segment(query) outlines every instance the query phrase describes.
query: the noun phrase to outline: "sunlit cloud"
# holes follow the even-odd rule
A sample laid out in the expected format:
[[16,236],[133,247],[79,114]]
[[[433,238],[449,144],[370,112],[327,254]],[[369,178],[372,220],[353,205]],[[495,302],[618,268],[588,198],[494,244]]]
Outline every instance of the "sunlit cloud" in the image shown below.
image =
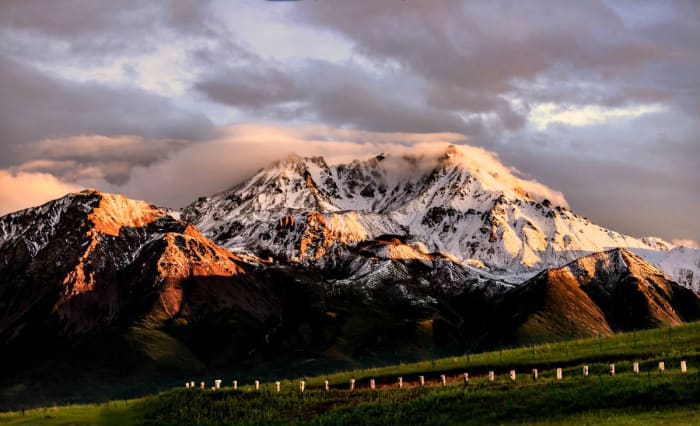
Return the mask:
[[601,124],[617,120],[621,120],[635,118],[647,114],[664,111],[665,107],[661,105],[643,105],[632,107],[608,108],[596,105],[576,106],[568,106],[552,103],[539,103],[530,110],[529,120],[537,130],[544,131],[551,124],[562,124],[572,126],[587,126]]
[[0,214],[4,214],[30,207],[42,204],[53,199],[59,198],[67,193],[76,191],[81,189],[80,185],[63,182],[51,174],[41,173],[27,173],[23,172],[14,174],[6,170],[0,170]]
[[695,240],[689,239],[673,239],[671,243],[677,246],[680,246],[697,249],[700,249],[700,245]]

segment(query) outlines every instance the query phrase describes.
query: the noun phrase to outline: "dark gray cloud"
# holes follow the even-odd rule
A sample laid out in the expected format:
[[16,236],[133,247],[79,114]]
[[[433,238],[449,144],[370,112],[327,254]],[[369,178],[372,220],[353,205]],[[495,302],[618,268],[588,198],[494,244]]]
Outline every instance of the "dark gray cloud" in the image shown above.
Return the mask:
[[[209,1],[187,0],[158,0],[147,2],[136,0],[115,0],[107,2],[95,2],[87,0],[65,0],[60,3],[48,3],[40,1],[7,0],[0,3],[0,25],[4,30],[4,37],[13,38],[16,43],[14,53],[36,59],[39,54],[45,60],[64,60],[95,63],[111,60],[115,55],[134,54],[152,51],[162,46],[164,39],[174,41],[176,35],[194,37],[215,33],[216,21],[212,19]],[[32,47],[32,51],[26,52],[26,47]]]
[[[418,0],[241,4],[221,1],[155,1],[117,0],[99,4],[86,0],[67,0],[58,5],[28,0],[0,1],[0,167],[28,173],[49,173],[67,181],[102,180],[137,193],[158,194],[160,190],[144,183],[144,173],[163,173],[150,182],[168,182],[177,171],[157,167],[174,155],[195,149],[193,140],[207,138],[212,126],[238,122],[319,123],[336,127],[379,132],[457,132],[468,136],[471,144],[487,147],[527,174],[565,193],[574,209],[607,226],[636,235],[657,234],[665,238],[699,238],[697,189],[700,185],[700,52],[700,3],[694,0],[661,2],[592,0],[561,2],[556,0],[472,2]],[[591,123],[552,123],[540,129],[530,114],[544,103],[551,103],[557,111],[592,108],[603,116],[612,108],[633,110],[641,106],[655,106],[657,113]],[[88,80],[105,69],[119,75],[108,84]],[[312,43],[338,45],[342,54],[325,56]],[[309,46],[278,46],[285,38],[308,41]]]
[[131,87],[115,86],[91,82],[75,82],[49,76],[30,67],[0,56],[0,127],[2,134],[0,141],[0,168],[31,160],[35,153],[26,149],[28,143],[50,138],[59,138],[68,136],[97,134],[110,136],[135,134],[147,138],[193,139],[206,136],[212,124],[203,114],[184,111],[176,107],[166,98]]

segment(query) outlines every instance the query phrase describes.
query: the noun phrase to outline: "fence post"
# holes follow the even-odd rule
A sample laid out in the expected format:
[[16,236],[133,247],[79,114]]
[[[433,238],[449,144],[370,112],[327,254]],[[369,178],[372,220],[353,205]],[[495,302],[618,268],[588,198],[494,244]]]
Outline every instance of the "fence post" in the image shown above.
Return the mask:
[[510,380],[513,382],[517,381],[516,380],[516,371],[514,370],[510,370]]
[[533,381],[537,381],[538,379],[538,370],[539,369],[536,368],[532,369],[532,375]]
[[422,388],[425,384],[425,379],[423,375],[420,375],[419,378],[419,383]]
[[563,372],[562,368],[557,368],[556,371],[556,379],[558,380],[562,380],[563,378]]
[[370,378],[370,388],[371,390],[375,390],[376,389],[376,385],[375,380],[373,377],[371,380]]
[[639,364],[638,362],[634,362],[633,365],[633,371],[635,375],[639,375]]
[[662,374],[664,373],[665,369],[665,364],[662,360],[658,365],[659,373]]
[[685,360],[681,360],[680,365],[682,375],[683,373],[684,375],[687,371],[687,365]]
[[277,393],[280,393],[281,388],[281,384],[280,381],[276,381],[275,383],[276,385],[276,389]]
[[494,371],[489,371],[488,375],[488,379],[490,382],[494,382],[495,380],[495,376]]
[[609,368],[609,374],[610,376],[614,376],[615,374],[615,365],[614,363],[610,363]]
[[350,390],[353,391],[355,387],[355,379],[353,378],[351,379],[350,380]]
[[306,381],[302,380],[300,382],[300,392],[303,393],[305,389],[305,382]]
[[324,385],[325,391],[329,391],[330,387],[329,386],[329,381],[327,380],[326,379]]
[[233,380],[233,389],[236,390],[237,390],[237,386],[238,384],[237,380]]
[[220,389],[222,380],[218,379],[216,380],[215,381],[215,387],[216,389]]
[[254,385],[255,383],[255,390],[258,391],[260,386],[260,384],[259,380],[255,380]]
[[440,375],[441,384],[442,386],[446,386],[446,377],[443,373],[442,375]]
[[398,377],[398,387],[400,390],[403,386],[403,379],[402,377]]
[[589,375],[589,367],[588,365],[584,365],[583,368],[583,375],[584,377],[588,377]]
[[464,383],[466,386],[469,382],[469,375],[468,373],[464,373],[463,375],[464,379]]

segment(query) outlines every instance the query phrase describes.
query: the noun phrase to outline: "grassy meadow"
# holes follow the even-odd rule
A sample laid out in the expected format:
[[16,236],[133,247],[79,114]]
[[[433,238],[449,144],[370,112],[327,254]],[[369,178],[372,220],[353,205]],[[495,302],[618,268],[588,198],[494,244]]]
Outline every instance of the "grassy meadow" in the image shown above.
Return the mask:
[[[232,378],[223,378],[224,389],[214,391],[208,389],[214,382],[207,380],[207,390],[183,388],[185,380],[206,380],[197,378],[183,378],[183,387],[133,400],[65,407],[51,407],[0,414],[0,425],[138,424],[149,425],[194,424],[202,425],[225,424],[255,425],[264,424],[352,425],[365,424],[616,424],[700,424],[700,321],[676,327],[641,331],[600,338],[584,339],[446,358],[373,369],[361,369],[305,378],[306,391],[299,393],[299,379],[281,380],[281,392],[277,394],[274,382],[263,382],[257,392],[251,383],[240,383],[237,391],[230,388]],[[688,373],[680,374],[680,359],[688,362]],[[640,363],[640,375],[633,374],[631,364],[636,361]],[[616,376],[609,376],[609,362],[615,362]],[[590,377],[582,377],[583,364],[589,365]],[[418,375],[425,375],[426,387],[418,386]],[[563,368],[563,380],[556,380],[556,368]],[[666,370],[662,375],[658,370],[659,361],[665,361]],[[539,371],[538,381],[534,381],[530,373],[534,367]],[[356,388],[351,393],[348,389],[351,377],[355,379]],[[377,390],[369,389],[369,378],[375,378]],[[446,374],[447,386],[440,386],[440,374]],[[515,383],[508,377],[511,369],[517,370]],[[329,380],[332,389],[327,392],[323,389],[325,380]],[[488,371],[495,371],[495,381],[488,381]],[[464,383],[463,372],[470,374],[469,384]],[[400,375],[405,385],[399,390],[397,383]]]

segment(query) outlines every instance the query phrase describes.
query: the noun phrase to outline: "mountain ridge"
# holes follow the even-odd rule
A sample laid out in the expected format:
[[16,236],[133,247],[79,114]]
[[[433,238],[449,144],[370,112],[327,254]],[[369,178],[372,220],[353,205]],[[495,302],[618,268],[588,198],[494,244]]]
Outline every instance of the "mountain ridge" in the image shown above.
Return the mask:
[[[329,166],[322,157],[291,156],[257,172],[254,176],[228,190],[198,200],[182,210],[182,218],[191,222],[215,242],[235,251],[265,251],[287,260],[324,267],[338,263],[337,254],[363,241],[370,241],[381,235],[401,235],[421,241],[430,252],[442,252],[467,265],[505,277],[515,274],[521,282],[534,271],[560,266],[581,256],[618,247],[633,249],[689,287],[700,291],[700,254],[684,253],[685,258],[669,243],[654,237],[634,238],[598,226],[581,216],[540,196],[539,201],[525,190],[530,183],[504,173],[490,172],[465,160],[465,153],[455,146],[449,146],[443,153],[431,159],[418,156],[393,157],[383,154],[360,160]],[[315,253],[310,257],[304,252],[309,249]]]

